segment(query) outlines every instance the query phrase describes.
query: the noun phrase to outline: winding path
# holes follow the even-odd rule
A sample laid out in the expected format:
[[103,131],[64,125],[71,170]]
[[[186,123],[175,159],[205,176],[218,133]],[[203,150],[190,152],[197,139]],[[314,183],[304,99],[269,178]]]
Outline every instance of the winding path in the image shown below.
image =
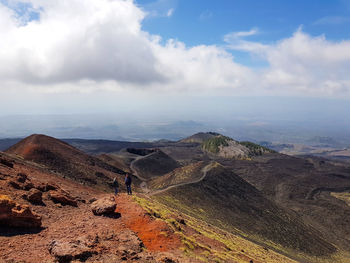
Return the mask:
[[151,153],[147,155],[143,156],[139,156],[134,159],[130,164],[130,168],[135,176],[139,178],[139,179],[143,181],[147,181],[147,179],[139,175],[137,171],[134,166],[134,163],[137,161],[146,157],[148,157],[156,153],[154,152],[152,153]]
[[206,176],[208,171],[213,167],[214,163],[214,162],[209,163],[209,164],[204,167],[203,167],[201,171],[202,175],[201,177],[193,181],[180,183],[168,186],[166,188],[153,191],[149,189],[147,183],[147,179],[139,175],[134,165],[136,161],[140,160],[146,157],[148,157],[155,153],[153,153],[143,156],[139,156],[134,159],[130,164],[130,168],[133,173],[133,175],[139,178],[142,182],[140,185],[140,187],[144,193],[150,196],[156,195],[176,187],[182,186],[190,184],[197,183],[203,180]]
[[171,185],[163,189],[161,189],[148,193],[149,196],[151,196],[162,193],[176,187],[178,187],[191,184],[197,183],[203,180],[206,177],[208,170],[209,172],[212,167],[213,169],[214,162],[211,162],[211,163],[207,165],[203,168],[202,167],[201,173],[202,171],[202,176],[196,180],[195,180],[188,182],[181,183],[177,184]]

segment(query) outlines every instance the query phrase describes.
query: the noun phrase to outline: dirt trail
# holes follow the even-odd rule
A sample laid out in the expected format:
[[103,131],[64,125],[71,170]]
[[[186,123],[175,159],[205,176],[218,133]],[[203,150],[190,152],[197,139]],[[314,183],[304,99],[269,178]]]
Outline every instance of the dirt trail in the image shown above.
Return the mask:
[[135,176],[139,178],[139,179],[143,181],[147,181],[147,179],[139,175],[135,168],[134,167],[134,163],[139,160],[150,156],[155,154],[157,152],[153,152],[153,153],[143,156],[139,156],[134,159],[130,164],[130,168]]
[[167,252],[171,251],[178,250],[181,245],[181,242],[179,238],[169,227],[163,220],[155,219],[147,214],[147,212],[137,204],[132,201],[132,197],[125,194],[121,194],[116,197],[117,207],[116,212],[118,212],[122,215],[120,219],[125,226],[135,232],[142,241],[146,247],[149,251],[162,252],[166,251]]
[[136,177],[143,181],[140,185],[140,187],[144,194],[146,194],[150,196],[158,194],[166,191],[173,188],[181,186],[200,182],[201,181],[205,178],[207,173],[212,167],[214,163],[212,162],[203,168],[201,172],[203,173],[201,177],[199,179],[189,182],[181,183],[169,186],[164,189],[153,191],[149,189],[147,183],[147,179],[146,179],[139,175],[137,171],[134,167],[134,163],[139,160],[149,156],[156,153],[151,153],[151,154],[144,156],[139,156],[134,159],[130,164],[130,169]]
[[201,171],[202,172],[202,176],[196,180],[191,181],[189,182],[181,183],[169,186],[163,189],[158,190],[148,193],[149,197],[150,196],[162,193],[169,190],[170,189],[177,187],[186,185],[191,184],[197,183],[203,180],[206,176],[208,171],[213,167],[214,163],[212,162],[204,167]]

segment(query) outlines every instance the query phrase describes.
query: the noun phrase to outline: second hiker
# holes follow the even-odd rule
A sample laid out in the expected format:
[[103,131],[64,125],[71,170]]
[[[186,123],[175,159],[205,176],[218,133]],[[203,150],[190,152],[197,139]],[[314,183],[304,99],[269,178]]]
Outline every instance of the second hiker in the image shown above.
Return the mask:
[[116,177],[115,177],[113,181],[113,186],[115,189],[115,195],[119,194],[118,193],[119,184]]
[[132,195],[131,185],[132,181],[131,174],[127,173],[126,172],[125,179],[125,183],[127,190],[128,195]]

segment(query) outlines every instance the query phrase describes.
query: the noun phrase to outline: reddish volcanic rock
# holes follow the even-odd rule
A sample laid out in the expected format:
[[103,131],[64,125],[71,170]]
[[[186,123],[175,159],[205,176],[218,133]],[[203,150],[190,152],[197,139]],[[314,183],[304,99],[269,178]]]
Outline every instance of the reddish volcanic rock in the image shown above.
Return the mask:
[[67,193],[63,191],[50,191],[49,194],[50,199],[54,202],[57,203],[59,203],[63,205],[68,205],[76,207],[78,206],[77,201]]
[[58,187],[55,185],[48,183],[42,183],[38,185],[35,187],[39,190],[43,192],[46,192],[52,190],[56,190]]
[[42,192],[37,189],[33,188],[29,190],[28,194],[25,195],[25,199],[34,204],[42,204]]
[[95,201],[91,204],[91,208],[94,215],[104,215],[113,214],[116,208],[116,204],[115,200],[113,196],[106,196]]
[[86,259],[97,253],[94,249],[95,243],[90,237],[83,237],[76,240],[67,241],[59,240],[53,240],[49,246],[49,250],[50,254],[54,256],[59,262],[70,262],[74,260],[86,261]]
[[41,217],[30,210],[29,206],[24,205],[20,205],[15,202],[5,195],[0,195],[0,224],[16,227],[26,227],[30,228],[35,227],[41,227]]

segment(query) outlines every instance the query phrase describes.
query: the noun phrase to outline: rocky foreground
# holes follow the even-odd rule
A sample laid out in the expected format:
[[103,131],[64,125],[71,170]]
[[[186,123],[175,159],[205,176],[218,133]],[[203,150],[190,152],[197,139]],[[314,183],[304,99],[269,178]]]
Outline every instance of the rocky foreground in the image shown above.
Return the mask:
[[[115,197],[95,190],[46,172],[43,168],[33,165],[29,166],[21,160],[2,155],[0,165],[0,262],[72,262],[76,261],[91,262],[123,262],[127,261],[154,262],[177,262],[181,258],[180,251],[174,248],[156,248],[146,249],[144,243],[135,232],[128,227],[126,220],[128,211],[132,212],[128,207],[122,208],[123,214],[116,211],[117,204]],[[143,209],[135,217],[143,218],[148,216]],[[130,206],[126,203],[134,204],[130,198],[126,197],[124,206]],[[134,206],[129,208],[135,210]]]

